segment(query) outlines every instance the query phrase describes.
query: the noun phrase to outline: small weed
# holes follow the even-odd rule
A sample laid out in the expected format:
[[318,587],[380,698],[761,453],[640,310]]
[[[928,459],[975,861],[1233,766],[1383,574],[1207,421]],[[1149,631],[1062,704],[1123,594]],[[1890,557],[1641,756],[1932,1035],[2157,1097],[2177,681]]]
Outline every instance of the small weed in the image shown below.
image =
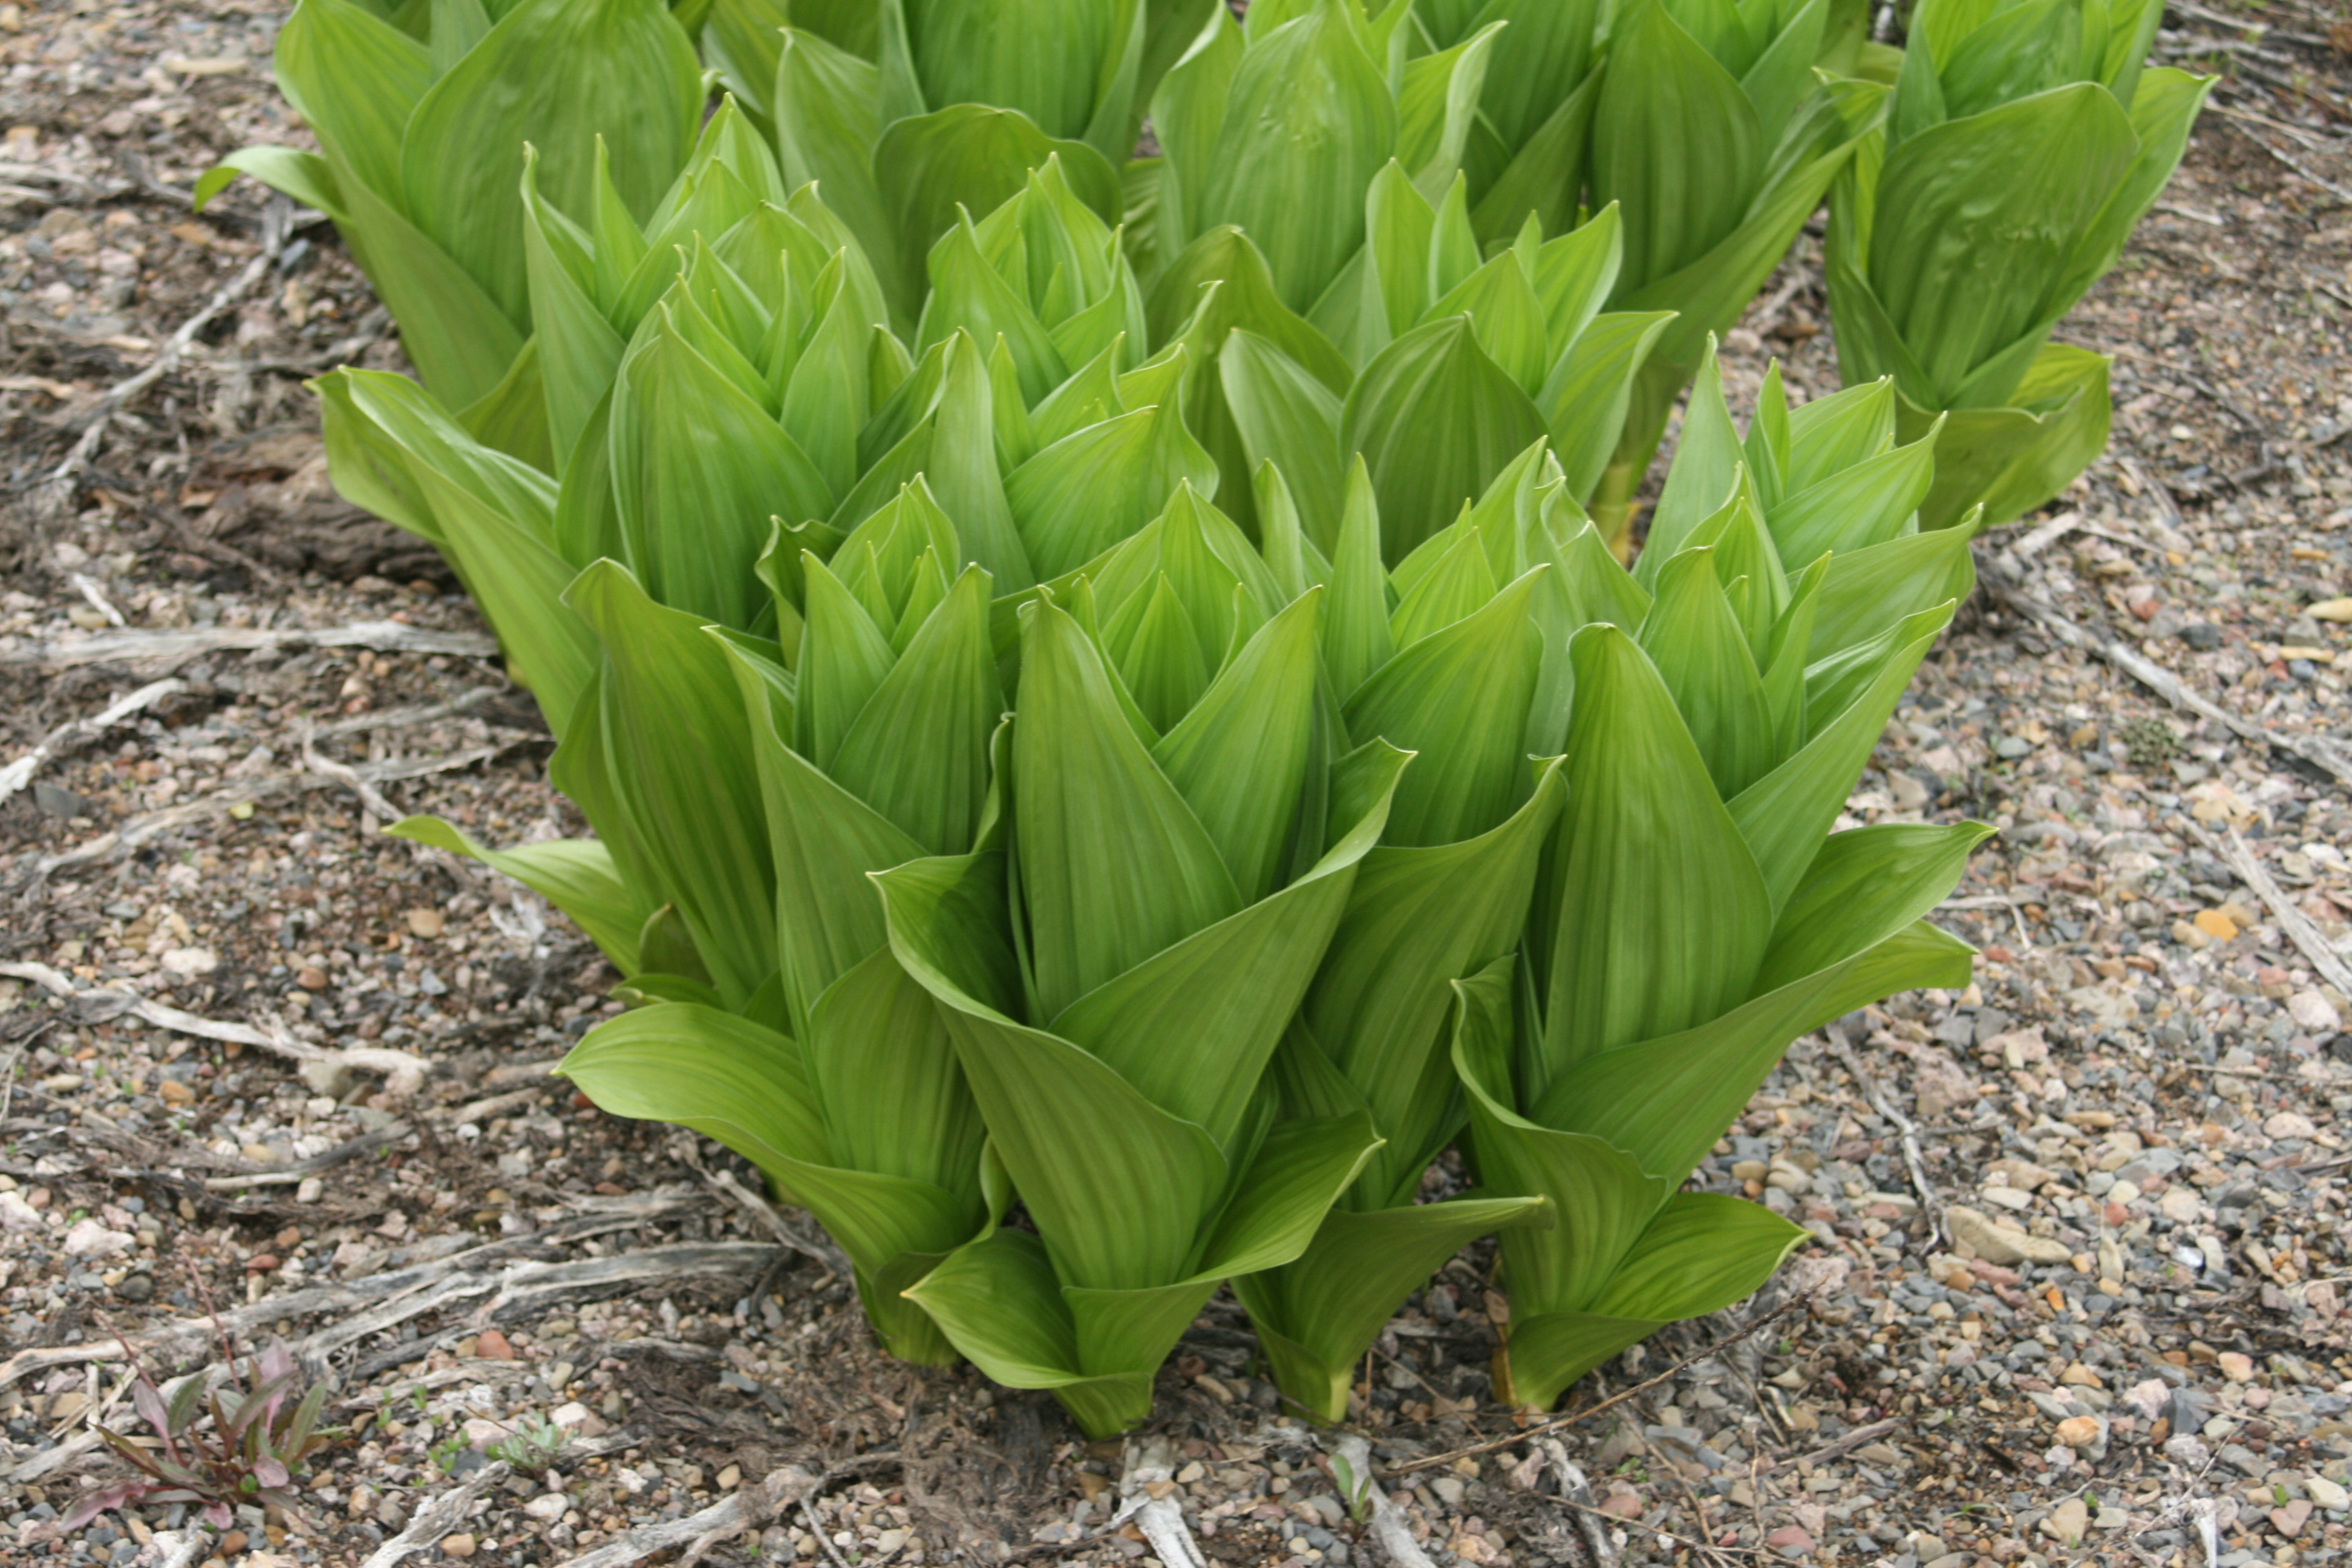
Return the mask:
[[226,1530],[240,1503],[272,1504],[295,1513],[294,1479],[309,1455],[341,1434],[317,1425],[327,1390],[320,1384],[296,1400],[297,1366],[286,1344],[274,1338],[247,1363],[243,1387],[238,1386],[236,1354],[224,1335],[222,1349],[231,1375],[209,1394],[202,1374],[187,1377],[168,1400],[125,1341],[136,1373],[131,1405],[153,1435],[130,1437],[101,1426],[97,1434],[118,1456],[142,1474],[142,1479],[102,1487],[83,1495],[58,1526],[59,1534],[79,1529],[102,1513],[135,1502],[198,1504],[206,1521]]

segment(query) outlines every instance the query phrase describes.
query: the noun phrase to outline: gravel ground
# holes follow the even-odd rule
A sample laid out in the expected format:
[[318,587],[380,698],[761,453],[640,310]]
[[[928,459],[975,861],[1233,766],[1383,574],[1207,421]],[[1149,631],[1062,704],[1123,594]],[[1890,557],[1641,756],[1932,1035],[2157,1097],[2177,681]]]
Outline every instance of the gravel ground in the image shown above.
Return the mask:
[[[1983,590],[1905,701],[1850,809],[1850,822],[1976,816],[2002,827],[1940,920],[1985,947],[1972,987],[1903,996],[1799,1044],[1696,1179],[1787,1212],[1820,1238],[1754,1303],[1662,1334],[1572,1392],[1560,1425],[1538,1427],[1489,1402],[1486,1367],[1506,1321],[1485,1247],[1466,1252],[1402,1313],[1370,1358],[1354,1420],[1396,1511],[1347,1507],[1329,1436],[1282,1421],[1237,1308],[1213,1302],[1163,1375],[1160,1417],[1136,1445],[1083,1443],[1049,1400],[879,1358],[823,1239],[748,1198],[740,1163],[682,1133],[606,1119],[542,1071],[603,1011],[613,975],[565,921],[479,868],[377,836],[387,810],[441,812],[497,844],[578,830],[543,776],[550,742],[436,560],[332,495],[301,375],[353,358],[398,364],[380,312],[325,227],[302,228],[137,396],[106,403],[289,225],[248,186],[200,219],[172,200],[220,149],[293,135],[262,68],[279,5],[0,4],[0,759],[45,752],[31,784],[0,804],[0,1560],[120,1564],[713,1562],[1160,1563],[1163,1545],[1121,1499],[1172,1500],[1216,1564],[1401,1562],[1395,1525],[1440,1567],[1560,1563],[2320,1563],[2352,1556],[2352,1268],[2344,1237],[2352,1108],[2352,845],[2343,661],[2352,662],[2352,31],[2320,11],[2266,7],[2267,35],[2177,4],[2163,52],[2233,72],[2165,202],[2064,335],[2116,353],[2116,446],[2072,495],[1981,545]],[[246,1508],[216,1536],[173,1505],[136,1505],[61,1540],[53,1521],[86,1487],[122,1478],[92,1429],[135,1430],[118,1332],[160,1380],[216,1363],[215,1314],[247,1352],[272,1334],[293,1344],[339,1432],[298,1483],[299,1510]],[[1800,395],[1835,385],[1810,241],[1726,349],[1736,388],[1780,354]]]

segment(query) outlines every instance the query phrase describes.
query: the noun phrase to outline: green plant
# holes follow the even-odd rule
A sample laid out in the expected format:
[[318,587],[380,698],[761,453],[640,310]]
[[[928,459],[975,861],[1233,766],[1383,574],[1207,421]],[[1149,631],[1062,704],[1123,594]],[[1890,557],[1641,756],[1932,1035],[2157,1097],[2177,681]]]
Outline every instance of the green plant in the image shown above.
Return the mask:
[[568,1441],[565,1431],[546,1416],[534,1413],[526,1416],[519,1427],[484,1450],[488,1458],[506,1462],[523,1471],[542,1471],[560,1455]]
[[[197,182],[198,206],[243,173],[329,215],[395,319],[410,358],[435,395],[474,430],[543,467],[551,455],[546,429],[530,417],[540,397],[517,181],[527,141],[544,149],[539,178],[551,201],[585,218],[602,170],[627,212],[648,213],[687,159],[705,94],[688,36],[658,0],[446,0],[392,7],[349,0],[303,0],[278,36],[275,58],[279,88],[320,138],[319,154],[275,145],[240,149]],[[610,161],[598,153],[598,132],[609,139]]]
[[168,1398],[125,1341],[124,1350],[134,1369],[132,1408],[153,1434],[146,1437],[126,1436],[102,1426],[96,1428],[100,1440],[144,1479],[105,1485],[83,1494],[58,1522],[59,1532],[77,1531],[101,1513],[136,1502],[197,1504],[206,1522],[226,1530],[241,1503],[266,1503],[296,1511],[295,1480],[309,1456],[341,1434],[317,1426],[327,1390],[320,1383],[296,1398],[298,1370],[285,1342],[273,1337],[247,1362],[241,1388],[233,1348],[224,1337],[222,1347],[228,1375],[207,1392],[208,1378],[203,1372],[184,1377]]
[[1706,338],[1733,325],[1884,110],[1885,89],[1875,84],[1815,74],[1829,16],[1829,0],[1640,0],[1612,22],[1608,62],[1593,109],[1588,185],[1594,204],[1618,203],[1624,216],[1624,264],[1611,303],[1616,310],[1677,311],[1642,366],[1620,441],[1591,506],[1606,538],[1622,549],[1634,493],[1656,449],[1675,398],[1696,369]]
[[1915,439],[1941,416],[1935,489],[1923,507],[1926,527],[1946,527],[1980,502],[1991,522],[2006,521],[2057,495],[2105,447],[2111,416],[2105,359],[2047,341],[2059,321],[2116,260],[2127,237],[2172,174],[2212,79],[2142,64],[2163,7],[2153,0],[2076,0],[2042,4],[1928,0],[1918,8],[1887,120],[1837,182],[1827,252],[1830,295],[1842,369],[1848,382],[1892,375],[1900,395],[1905,437]]
[[1521,951],[1457,982],[1453,1058],[1470,1097],[1470,1147],[1487,1191],[1549,1197],[1559,1223],[1505,1233],[1502,1268],[1513,1311],[1498,1388],[1507,1399],[1547,1406],[1570,1381],[1666,1321],[1715,1310],[1753,1291],[1805,1233],[1763,1208],[1728,1196],[1678,1189],[1794,1037],[1864,1003],[1912,985],[1966,984],[1970,949],[1926,922],[1990,827],[1895,825],[1832,830],[1909,676],[1966,590],[1966,551],[1922,552],[1914,534],[1868,543],[1917,487],[1900,464],[1878,464],[1893,434],[1884,387],[1843,393],[1813,419],[1782,418],[1769,398],[1744,450],[1784,477],[1881,447],[1844,471],[1879,477],[1882,496],[1858,495],[1844,513],[1862,547],[1787,573],[1731,429],[1717,395],[1700,401],[1669,488],[1712,501],[1679,538],[1660,540],[1616,624],[1586,624],[1569,643],[1574,691],[1560,772],[1567,789]]
[[1405,754],[1377,741],[1343,752],[1318,715],[1317,626],[1322,595],[1285,599],[1237,527],[1184,490],[1164,514],[1065,593],[1043,593],[1021,610],[1021,679],[1003,766],[1014,848],[916,860],[880,875],[892,952],[937,1002],[990,1131],[992,1154],[1036,1229],[989,1228],[908,1291],[963,1352],[1001,1383],[1052,1389],[1091,1434],[1120,1431],[1148,1412],[1152,1372],[1220,1280],[1294,1258],[1378,1140],[1363,1114],[1281,1115],[1259,1081],[1344,910],[1358,868],[1384,824]]

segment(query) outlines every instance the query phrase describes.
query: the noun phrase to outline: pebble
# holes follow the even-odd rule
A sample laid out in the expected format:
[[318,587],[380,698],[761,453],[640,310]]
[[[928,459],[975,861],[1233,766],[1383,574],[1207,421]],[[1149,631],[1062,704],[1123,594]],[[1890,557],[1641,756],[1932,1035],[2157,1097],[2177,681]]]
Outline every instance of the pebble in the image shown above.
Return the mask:
[[478,1548],[478,1542],[474,1535],[465,1532],[457,1532],[444,1538],[440,1544],[440,1552],[446,1557],[464,1559],[474,1555]]
[[2218,1358],[2218,1366],[2231,1383],[2242,1384],[2249,1382],[2254,1374],[2255,1367],[2250,1357],[2239,1352],[2221,1352]]
[[404,920],[410,932],[418,938],[430,940],[441,936],[445,926],[445,917],[442,911],[428,908],[412,908],[404,912]]
[[2012,1265],[2023,1262],[2048,1263],[2067,1261],[2072,1251],[2064,1243],[2033,1236],[2020,1227],[1995,1219],[1965,1205],[1950,1205],[1945,1213],[1955,1242],[1967,1244],[1980,1259],[1999,1265]]
[[2305,1479],[2304,1488],[2310,1500],[2316,1507],[2333,1511],[2343,1510],[2352,1507],[2352,1492],[2337,1482],[2324,1476],[2314,1475]]

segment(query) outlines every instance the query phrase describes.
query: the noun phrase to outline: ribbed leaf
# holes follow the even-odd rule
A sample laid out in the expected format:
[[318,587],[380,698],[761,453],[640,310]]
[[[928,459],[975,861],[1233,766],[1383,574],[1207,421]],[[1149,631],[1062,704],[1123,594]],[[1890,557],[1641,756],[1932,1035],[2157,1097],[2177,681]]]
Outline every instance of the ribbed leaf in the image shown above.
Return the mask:
[[1475,614],[1411,645],[1378,668],[1345,702],[1348,733],[1360,742],[1377,737],[1417,755],[1402,785],[1391,817],[1388,842],[1403,845],[1449,844],[1486,832],[1504,822],[1526,800],[1532,781],[1522,745],[1543,648],[1528,615],[1537,578],[1533,573],[1509,585]]
[[925,260],[936,240],[957,224],[959,207],[971,214],[992,213],[1024,189],[1030,173],[1056,158],[1074,194],[1107,223],[1118,221],[1121,204],[1118,174],[1103,155],[1083,142],[1049,136],[1018,111],[964,101],[887,126],[873,147],[872,166],[891,229],[897,277],[877,263],[898,309],[911,318],[923,295]]
[[739,743],[743,710],[734,671],[721,647],[703,633],[701,617],[654,603],[625,569],[604,561],[583,572],[565,597],[604,645],[607,676],[602,690],[604,725],[614,754],[613,783],[667,875],[666,879],[727,1004],[740,1006],[775,970],[774,884],[763,809],[753,760]]
[[404,205],[402,143],[411,116],[431,85],[435,71],[426,47],[368,11],[345,0],[305,0],[289,18],[277,39],[273,58],[276,77],[289,103],[314,129],[330,160],[351,178],[368,186],[395,208]]
[[1345,1418],[1349,1388],[1356,1365],[1406,1297],[1469,1242],[1499,1229],[1541,1220],[1546,1200],[1533,1196],[1464,1200],[1360,1213],[1335,1210],[1326,1215],[1312,1242],[1296,1262],[1276,1269],[1236,1277],[1233,1289],[1248,1311],[1281,1391],[1316,1420],[1334,1423]]
[[1555,880],[1546,891],[1549,953],[1541,1060],[1545,1076],[1556,1077],[1597,1052],[1684,1028],[1724,1013],[1748,992],[1772,927],[1767,881],[1721,801],[1663,679],[1630,637],[1612,627],[1589,626],[1572,644],[1577,688],[1566,769],[1570,801],[1561,819]]
[[1696,548],[1676,556],[1659,575],[1656,598],[1640,630],[1639,640],[1674,699],[1720,796],[1729,798],[1766,773],[1777,761],[1775,716],[1748,639],[1717,577],[1712,548]]
[[1751,1097],[1791,1040],[1869,1002],[1916,986],[1966,986],[1973,949],[1920,921],[1845,961],[1766,993],[1680,1034],[1625,1045],[1583,1060],[1545,1089],[1531,1114],[1546,1126],[1600,1137],[1672,1186],[1680,1184]]
[[[2032,511],[2059,494],[2106,446],[2112,415],[2106,357],[2079,347],[2044,343],[2022,382],[2011,393],[2018,406],[1960,409],[1945,416],[1936,444],[1936,481],[1919,510],[1922,529],[1951,530],[1979,503],[1985,509],[1979,526],[1993,526]],[[1929,416],[1906,406],[1906,433],[1917,438]]]
[[1569,1384],[1669,1321],[1699,1316],[1728,1307],[1759,1289],[1807,1232],[1757,1205],[1718,1194],[1678,1194],[1669,1200],[1631,1248],[1625,1262],[1590,1310],[1514,1317],[1507,1346],[1512,1399],[1531,1408],[1549,1409]]
[[1591,496],[1622,438],[1636,383],[1655,344],[1675,319],[1671,311],[1622,311],[1599,315],[1555,362],[1537,395],[1538,407],[1548,427],[1571,497]]
[[1049,580],[1083,565],[1139,529],[1159,513],[1180,482],[1188,482],[1206,498],[1217,490],[1217,467],[1184,427],[1180,410],[1172,404],[1140,409],[1087,427],[1048,447],[1006,478],[1005,494],[1015,524],[1040,580]]
[[1210,836],[1124,721],[1099,654],[1069,614],[1048,602],[1024,608],[1020,716],[1013,737],[1014,803],[1021,846],[1021,870],[1040,1014],[1050,1019],[1076,999],[1241,908],[1240,895]]
[[1848,706],[1824,723],[1809,724],[1811,737],[1802,749],[1727,804],[1727,808],[1759,868],[1775,911],[1783,907],[1835,819],[1884,729],[1897,697],[1951,616],[1948,605],[1907,618],[1889,638],[1890,651]]
[[1475,837],[1423,848],[1385,844],[1368,856],[1301,1014],[1325,1058],[1370,1111],[1387,1143],[1372,1159],[1349,1206],[1368,1209],[1410,1202],[1424,1167],[1459,1120],[1446,1029],[1454,978],[1477,972],[1511,951],[1523,926],[1541,842],[1551,831],[1565,794],[1557,765],[1545,768],[1528,802],[1502,825]]
[[415,224],[459,262],[518,324],[528,320],[519,181],[525,142],[541,150],[540,187],[556,206],[577,216],[591,211],[598,132],[613,150],[612,178],[633,214],[649,215],[692,149],[703,97],[698,65],[686,36],[657,0],[522,0],[417,102],[403,143],[401,187]]
[[[1924,131],[1891,153],[1878,184],[1869,275],[1877,298],[1927,377],[1938,403],[1947,405],[1988,357],[2015,342],[2042,318],[2044,300],[2064,273],[2109,192],[2122,180],[2139,144],[2129,117],[2102,86],[2081,82]],[[1976,393],[1985,403],[2005,398],[2010,388],[1987,386]]]
[[1779,125],[1766,128],[1737,79],[1713,58],[1662,0],[1645,0],[1614,26],[1609,68],[1601,92],[1592,134],[1592,189],[1597,205],[1618,204],[1623,212],[1624,276],[1634,288],[1692,265],[1729,235],[1746,216]]
[[1306,14],[1253,43],[1234,75],[1195,227],[1231,223],[1248,234],[1265,256],[1283,301],[1302,312],[1321,295],[1362,240],[1360,192],[1396,150],[1399,132],[1396,106],[1379,64],[1366,52],[1361,21],[1348,15],[1352,0],[1319,0]]
[[1396,562],[1453,520],[1464,502],[1481,494],[1505,466],[1547,433],[1542,416],[1525,392],[1480,348],[1469,320],[1457,316],[1431,322],[1396,340],[1367,366],[1348,397],[1342,418],[1340,451],[1363,455],[1379,499],[1383,556]]
[[1996,830],[1983,824],[1971,822],[1950,825],[1883,824],[1831,835],[1781,912],[1757,984],[1760,994],[1830,967],[1896,934],[1942,903],[1960,879],[1968,855]]
[[480,861],[517,880],[548,900],[581,927],[625,976],[638,968],[637,937],[652,910],[623,879],[606,845],[588,839],[562,839],[520,845],[507,850],[491,849],[440,817],[415,815],[387,827],[387,833]]

